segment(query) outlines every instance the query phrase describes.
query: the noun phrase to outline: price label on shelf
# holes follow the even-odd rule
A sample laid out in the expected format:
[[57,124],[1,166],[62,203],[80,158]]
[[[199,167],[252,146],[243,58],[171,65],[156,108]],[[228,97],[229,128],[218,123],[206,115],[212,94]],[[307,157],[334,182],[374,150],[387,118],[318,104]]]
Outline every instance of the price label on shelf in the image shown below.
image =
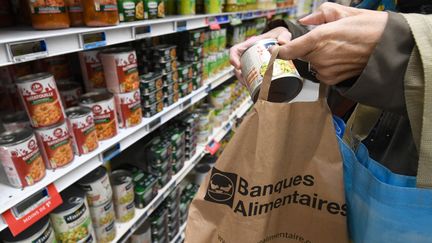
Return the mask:
[[121,153],[120,147],[120,143],[116,143],[104,151],[99,155],[100,157],[100,161],[105,162],[110,160],[116,156]]
[[177,21],[176,24],[176,30],[177,32],[186,31],[187,29],[187,21]]
[[191,98],[190,98],[186,100],[182,103],[181,108],[181,109],[185,109],[186,108],[191,104],[192,100]]
[[106,46],[107,42],[106,41],[106,36],[105,32],[101,31],[103,32],[88,33],[86,34],[80,34],[80,39],[82,48],[85,50],[92,49],[100,47]]
[[36,40],[24,42],[20,42],[7,44],[8,53],[9,53],[12,62],[16,63],[34,60],[46,57],[48,56],[46,41],[42,39],[38,40]]
[[14,236],[18,235],[20,233],[42,218],[53,210],[63,202],[61,197],[56,188],[54,184],[51,184],[42,190],[32,195],[22,202],[2,214],[3,218]]
[[161,119],[159,116],[158,118],[154,120],[147,125],[146,130],[150,132],[151,131],[152,131],[156,128],[161,124]]
[[211,155],[213,155],[217,152],[221,145],[220,143],[214,140],[213,140],[207,144],[205,148]]
[[210,17],[206,19],[208,20],[207,21],[210,29],[213,30],[220,30],[221,28],[217,18],[215,17]]
[[133,31],[135,35],[135,39],[140,39],[147,38],[151,36],[151,27],[150,25],[146,25],[144,26],[140,26],[134,27]]

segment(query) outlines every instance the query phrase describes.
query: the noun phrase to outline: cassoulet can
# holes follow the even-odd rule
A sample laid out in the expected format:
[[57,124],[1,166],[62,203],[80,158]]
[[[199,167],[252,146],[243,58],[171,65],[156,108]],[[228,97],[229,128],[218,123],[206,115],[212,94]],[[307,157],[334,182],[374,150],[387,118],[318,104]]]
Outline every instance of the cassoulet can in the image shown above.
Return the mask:
[[119,93],[130,92],[139,89],[139,78],[137,62],[137,58],[135,50],[128,48],[109,48],[102,52],[101,53],[101,59],[103,67],[106,80],[107,89],[114,93]]
[[112,190],[107,172],[104,166],[100,166],[82,178],[78,183],[78,184],[86,193],[89,205],[93,207],[96,206],[102,205],[112,200]]
[[73,161],[74,157],[74,152],[73,147],[72,138],[67,125],[65,122],[59,124],[44,128],[35,129],[36,137],[42,150],[43,157],[48,168],[53,169],[64,166],[68,164]]
[[99,140],[105,140],[113,137],[117,134],[118,130],[118,126],[117,113],[113,95],[107,92],[90,92],[82,96],[80,100],[80,104],[91,109],[92,111],[97,134]]
[[96,50],[90,50],[92,51],[79,52],[79,58],[83,77],[85,86],[87,92],[93,91],[95,89],[106,88],[105,78],[104,73],[103,67],[100,58],[100,51]]
[[117,107],[117,111],[119,112],[119,124],[121,128],[126,128],[135,126],[141,123],[142,119],[141,99],[139,89],[131,92],[125,93],[115,94],[115,99]]
[[[246,50],[241,57],[241,67],[246,86],[253,100],[257,100],[260,89],[271,55],[269,48],[278,44],[275,39],[264,39],[257,42]],[[268,100],[275,102],[286,102],[291,100],[296,97],[301,90],[303,85],[303,83],[292,61],[288,60],[276,59],[273,68],[273,75]]]
[[60,94],[61,95],[64,107],[69,108],[67,107],[77,106],[79,103],[79,98],[83,92],[82,91],[81,85],[77,83],[68,81],[70,82],[62,82],[57,84]]
[[17,82],[17,86],[22,100],[33,127],[36,128],[46,127],[55,124],[63,122],[65,118],[63,107],[56,84],[52,75],[48,73],[38,73],[36,74],[28,75],[18,78]]
[[19,188],[32,185],[41,180],[46,175],[46,168],[35,136],[33,132],[30,128],[25,128],[23,129],[2,133],[0,136],[0,159],[10,185]]
[[93,117],[92,110],[87,107],[72,107],[65,110],[68,120],[69,128],[73,137],[75,152],[79,155],[86,154],[95,150],[98,146],[98,139]]

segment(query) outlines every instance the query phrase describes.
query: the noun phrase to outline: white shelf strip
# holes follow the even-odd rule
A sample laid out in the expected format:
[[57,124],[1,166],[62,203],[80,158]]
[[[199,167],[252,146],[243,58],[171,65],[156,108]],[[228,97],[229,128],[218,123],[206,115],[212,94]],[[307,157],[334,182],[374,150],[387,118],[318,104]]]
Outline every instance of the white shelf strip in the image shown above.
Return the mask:
[[182,239],[184,239],[184,232],[186,228],[186,222],[180,226],[179,231],[176,236],[172,239],[170,243],[177,243],[181,242]]
[[[136,209],[134,218],[126,223],[116,223],[116,237],[113,242],[124,243],[134,232],[153,212],[164,200],[180,183],[184,178],[204,156],[206,152],[205,147],[207,143],[205,144],[198,145],[196,153],[190,160],[186,161],[184,167],[176,174],[172,178],[164,187],[159,190],[157,195],[144,209]],[[227,124],[231,124],[234,123],[236,118],[242,117],[251,106],[252,104],[251,100],[247,99],[242,104],[230,117],[230,118],[219,127],[215,129],[209,139],[209,142],[218,137],[222,137],[228,133],[231,129],[226,129]]]

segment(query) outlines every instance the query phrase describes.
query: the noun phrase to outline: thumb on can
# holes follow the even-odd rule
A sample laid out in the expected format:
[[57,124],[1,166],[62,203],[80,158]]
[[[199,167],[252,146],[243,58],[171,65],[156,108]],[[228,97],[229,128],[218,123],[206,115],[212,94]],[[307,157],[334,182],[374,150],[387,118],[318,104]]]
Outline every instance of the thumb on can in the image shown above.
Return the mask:
[[279,58],[287,60],[300,59],[298,58],[305,60],[305,57],[313,51],[316,47],[318,41],[316,37],[315,31],[311,31],[306,34],[291,41],[279,47]]

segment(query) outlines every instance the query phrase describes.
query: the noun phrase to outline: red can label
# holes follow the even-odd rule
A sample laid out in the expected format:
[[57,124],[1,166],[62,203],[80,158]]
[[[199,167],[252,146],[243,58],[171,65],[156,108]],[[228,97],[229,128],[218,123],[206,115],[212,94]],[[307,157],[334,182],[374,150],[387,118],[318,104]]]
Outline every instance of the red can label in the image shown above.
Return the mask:
[[118,126],[117,119],[116,110],[113,97],[109,99],[88,105],[89,104],[83,104],[83,105],[92,109],[93,116],[98,138],[100,140],[105,140],[113,137],[117,134]]
[[99,56],[99,51],[88,51],[84,52],[80,52],[79,54],[81,67],[86,88],[87,92],[88,92],[94,89],[106,88],[104,72]]
[[42,158],[36,139],[33,134],[30,138],[18,144],[9,146],[0,146],[0,159],[5,171],[8,178],[10,184],[15,187],[21,187],[33,185],[35,182],[39,181],[44,177],[46,172],[45,165]]
[[137,125],[141,123],[142,119],[142,114],[141,103],[140,92],[141,91],[137,90],[132,92],[127,93],[115,94],[116,99],[116,103],[118,108],[120,121],[120,127],[125,128],[132,127]]
[[79,155],[86,154],[95,150],[98,146],[98,139],[96,130],[94,122],[93,116],[90,112],[90,114],[81,117],[73,118],[69,118],[69,125],[71,128],[73,136],[75,141],[74,146],[75,144],[75,150]]
[[64,166],[68,164],[73,161],[74,157],[72,141],[70,133],[66,123],[63,123],[59,125],[48,129],[43,129],[36,130],[36,135],[41,148],[43,148],[43,153],[45,161],[48,167],[53,169]]
[[46,127],[58,123],[63,122],[65,118],[62,105],[56,85],[52,76],[50,76],[45,78],[39,79],[29,82],[17,83],[18,89],[30,119],[32,126],[36,128]]
[[107,86],[109,90],[115,93],[122,93],[129,92],[139,89],[139,76],[137,66],[137,60],[135,51],[129,51],[131,52],[119,53],[114,53],[102,54],[101,56],[107,82]]
[[79,97],[81,96],[82,92],[82,91],[81,87],[76,87],[76,88],[65,90],[60,90],[61,98],[62,96],[63,103],[66,108],[74,106],[77,106],[79,103]]

